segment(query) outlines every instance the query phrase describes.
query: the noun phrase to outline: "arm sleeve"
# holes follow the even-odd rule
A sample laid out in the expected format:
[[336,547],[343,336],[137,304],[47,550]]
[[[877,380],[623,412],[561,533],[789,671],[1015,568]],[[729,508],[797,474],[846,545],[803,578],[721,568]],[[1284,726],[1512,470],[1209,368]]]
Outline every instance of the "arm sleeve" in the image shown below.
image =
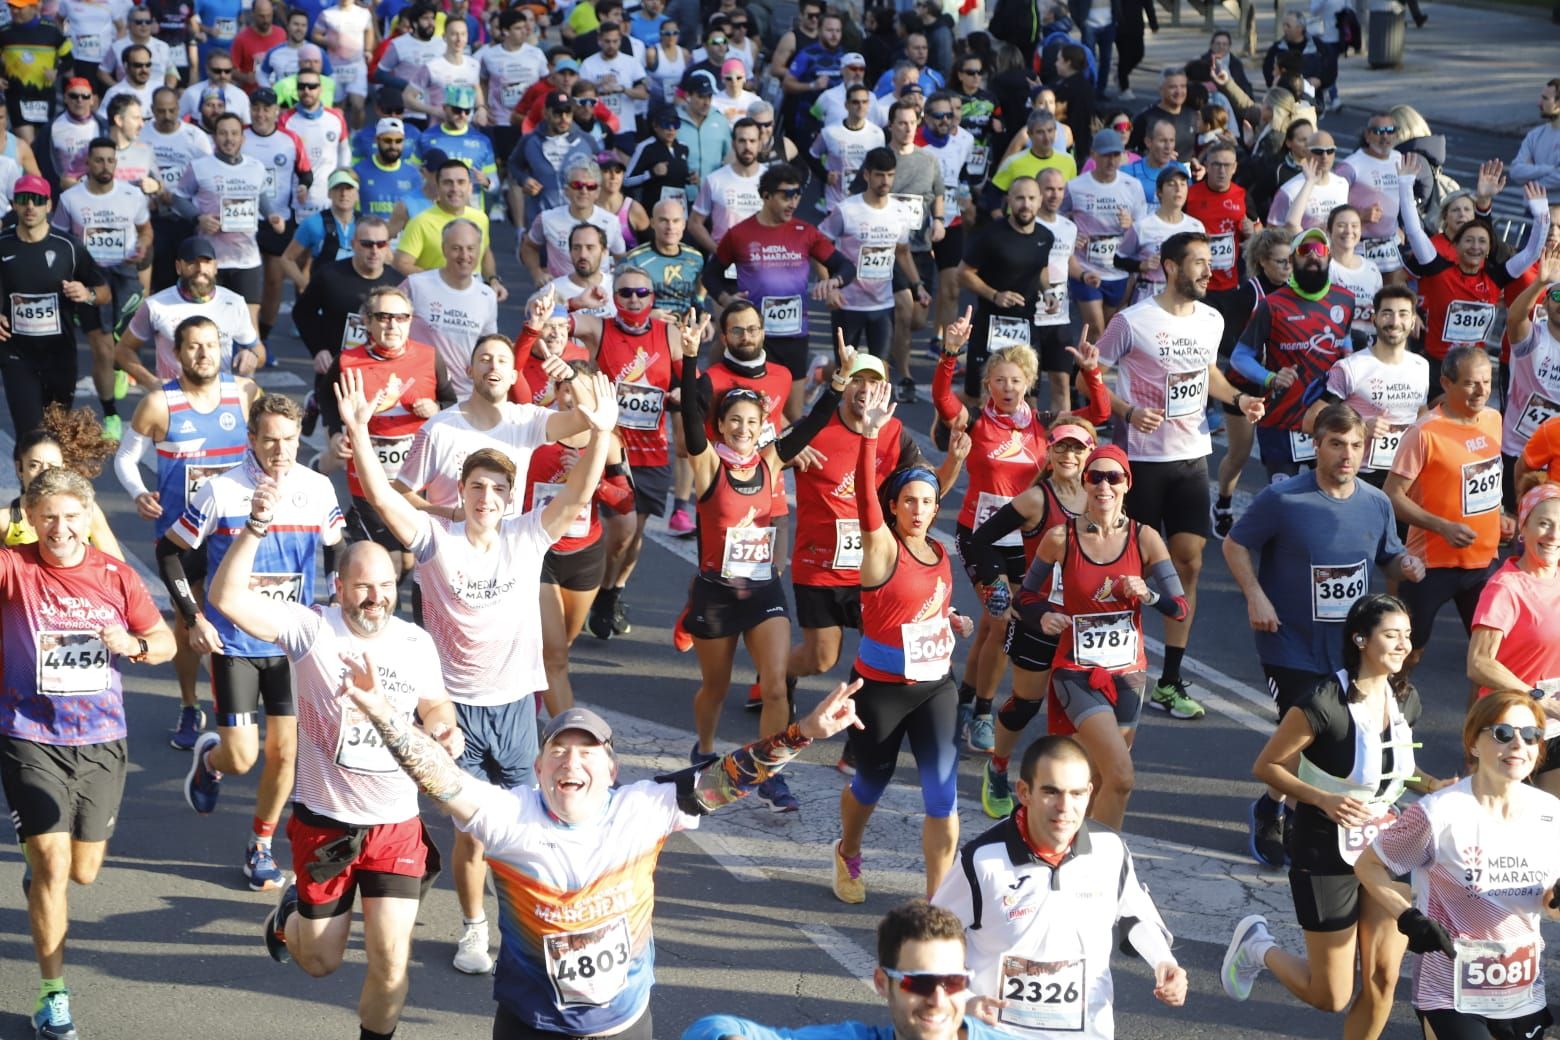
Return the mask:
[[856,496],[860,526],[863,532],[878,530],[884,526],[884,519],[877,493],[876,460],[877,438],[861,437],[856,470]]
[[1536,200],[1528,204],[1533,222],[1526,241],[1521,251],[1508,258],[1504,268],[1505,280],[1500,278],[1501,271],[1494,270],[1490,272],[1497,282],[1509,281],[1520,277],[1537,262],[1547,240],[1550,219],[1548,206],[1541,201]]
[[1006,535],[1023,527],[1025,517],[1009,502],[973,531],[969,542],[976,580],[982,584],[989,584],[1002,575],[1006,558],[996,547],[996,542]]
[[1106,384],[1100,369],[1097,367],[1084,373],[1084,386],[1086,405],[1078,414],[1087,419],[1097,427],[1102,426],[1110,420],[1111,416],[1110,390]]
[[1231,367],[1239,374],[1259,387],[1265,387],[1272,373],[1262,364],[1258,352],[1268,339],[1271,329],[1271,313],[1265,300],[1258,304],[1237,343],[1231,359]]
[[1412,180],[1406,177],[1400,177],[1398,186],[1399,196],[1399,215],[1405,236],[1412,252],[1412,260],[1421,267],[1431,265],[1438,255],[1432,242],[1424,230],[1420,217],[1417,203],[1413,197]]
[[[320,409],[320,418],[329,434],[341,433],[343,426],[334,392],[318,396],[317,402]],[[341,375],[341,359],[339,353],[325,377],[326,385],[334,387],[339,383]]]
[[945,423],[952,424],[965,412],[965,408],[953,391],[953,380],[958,361],[957,357],[944,352],[939,358],[932,386],[933,403],[939,418]]
[[827,257],[821,260],[831,277],[839,279],[841,287],[848,285],[856,280],[857,274],[855,265],[841,251],[832,250]]
[[838,407],[842,394],[831,386],[826,387],[811,410],[775,442],[776,453],[782,462],[788,462],[797,457],[810,441],[825,428]]
[[134,430],[132,426],[126,424],[123,431],[123,436],[114,457],[114,472],[122,487],[133,499],[149,491],[140,472],[139,463],[146,449],[151,443],[150,439]]
[[704,403],[699,393],[699,375],[696,364],[685,358],[680,373],[681,405],[680,411],[686,449],[690,458],[702,455],[710,446],[705,427],[705,416]]
[[200,610],[192,592],[182,562],[183,552],[190,551],[163,535],[156,544],[155,553],[158,570],[172,602],[187,626],[193,625]]
[[448,374],[447,368],[442,357],[435,357],[436,387],[435,398],[441,409],[446,409],[454,406],[457,402],[458,398]]
[[1171,620],[1180,621],[1187,617],[1189,608],[1180,579],[1169,558],[1150,565],[1145,575],[1146,583],[1158,596],[1154,608]]

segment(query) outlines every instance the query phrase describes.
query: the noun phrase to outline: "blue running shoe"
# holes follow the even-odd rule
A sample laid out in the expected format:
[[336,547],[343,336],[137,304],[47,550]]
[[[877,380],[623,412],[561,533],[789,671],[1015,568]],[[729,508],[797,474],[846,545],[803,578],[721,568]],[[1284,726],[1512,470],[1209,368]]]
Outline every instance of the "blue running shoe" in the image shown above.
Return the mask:
[[190,807],[199,814],[210,814],[216,807],[220,791],[221,773],[209,768],[205,760],[207,753],[220,744],[220,738],[216,733],[204,732],[198,737],[192,750],[192,763],[184,784],[185,798]]
[[690,765],[697,767],[703,767],[712,764],[718,760],[721,756],[713,752],[709,753],[701,752],[697,740],[691,750],[689,756]]
[[994,734],[995,726],[993,716],[989,714],[973,716],[969,728],[967,745],[970,750],[977,753],[990,754],[994,748]]
[[69,992],[61,990],[50,994],[43,998],[41,1005],[34,1013],[31,1020],[35,1031],[36,1040],[77,1040],[78,1034],[71,1017]]
[[286,883],[286,876],[277,866],[268,843],[252,843],[247,847],[244,873],[249,882],[249,887],[254,891],[265,891],[283,887]]
[[204,729],[206,722],[206,715],[199,707],[185,706],[181,710],[178,724],[170,739],[170,745],[177,750],[188,752],[192,750],[197,738]]
[[288,919],[296,911],[298,903],[297,888],[295,882],[283,888],[277,904],[267,916],[264,923],[264,940],[269,956],[278,963],[286,963],[290,961],[290,954],[287,948],[285,934],[285,926]]
[[762,782],[755,792],[758,799],[769,807],[771,811],[778,814],[798,812],[800,808],[799,800],[790,792],[783,776],[775,775]]

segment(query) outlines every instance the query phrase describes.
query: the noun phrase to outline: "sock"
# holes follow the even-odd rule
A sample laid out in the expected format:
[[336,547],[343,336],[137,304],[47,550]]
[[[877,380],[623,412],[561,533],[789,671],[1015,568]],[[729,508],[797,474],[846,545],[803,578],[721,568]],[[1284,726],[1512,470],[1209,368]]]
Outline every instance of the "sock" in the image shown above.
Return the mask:
[[958,692],[958,703],[961,705],[968,705],[974,702],[976,694],[975,688],[969,682],[964,682],[960,684]]
[[463,925],[467,926],[486,925],[487,922],[485,913],[475,918],[468,918],[463,915],[462,919]]
[[274,323],[263,322],[260,322],[258,331],[261,341],[269,341],[271,334],[274,327]]
[[592,609],[603,613],[610,613],[617,599],[619,590],[615,588],[604,587],[599,590]]
[[1255,812],[1259,817],[1272,818],[1278,815],[1281,805],[1270,797],[1265,791],[1257,801]]
[[117,415],[115,400],[111,397],[104,399],[100,399],[100,407],[105,418]]
[[1164,649],[1164,663],[1159,684],[1164,685],[1181,678],[1180,667],[1187,648],[1166,645]]
[[1217,498],[1215,507],[1222,510],[1231,508],[1232,503],[1232,496],[1220,493]]
[[989,716],[992,711],[992,698],[981,698],[977,696],[973,702],[975,716]]
[[37,1008],[41,1009],[46,998],[52,994],[67,991],[65,981],[63,977],[51,979],[41,979]]
[[360,1033],[359,1040],[393,1040],[395,1030],[393,1029],[387,1032],[377,1032],[360,1025]]
[[1010,761],[1009,757],[1000,757],[993,754],[991,758],[992,771],[1000,775],[1006,775]]
[[267,822],[257,816],[252,819],[252,834],[255,844],[263,843],[269,845],[275,832],[277,826],[276,822]]

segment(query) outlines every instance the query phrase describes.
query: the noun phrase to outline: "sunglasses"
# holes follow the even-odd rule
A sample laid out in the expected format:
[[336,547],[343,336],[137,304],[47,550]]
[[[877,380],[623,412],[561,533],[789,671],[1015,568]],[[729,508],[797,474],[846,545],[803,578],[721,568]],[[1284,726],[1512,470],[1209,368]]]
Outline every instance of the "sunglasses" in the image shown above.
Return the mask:
[[929,119],[936,120],[950,119],[954,117],[953,111],[939,111],[935,112],[929,111],[926,114]]
[[208,74],[215,76],[222,76],[231,75],[234,70],[232,67],[227,67],[223,68],[208,68]]
[[964,75],[978,76],[983,74],[983,69],[979,67],[974,67],[972,68],[963,68],[959,69],[959,74]]
[[28,192],[15,193],[12,203],[16,206],[32,206],[43,207],[47,205],[49,201],[48,197],[40,194]]
[[134,25],[150,25],[154,24],[153,19],[139,18],[129,19],[129,24]]
[[358,246],[369,249],[381,249],[388,248],[389,244],[389,240],[365,240],[359,239],[355,241]]
[[1525,744],[1535,746],[1543,741],[1542,729],[1536,726],[1515,726],[1505,723],[1493,724],[1482,729],[1491,733],[1493,739],[1497,744],[1506,745],[1513,743],[1519,736]]
[[1386,125],[1384,126],[1374,126],[1368,128],[1368,132],[1379,135],[1385,136],[1395,134],[1398,128],[1394,125]]
[[129,69],[150,69],[153,64],[149,61],[145,61],[141,62],[127,62],[126,64]]
[[771,193],[787,200],[797,199],[802,193],[802,188],[797,187],[791,188],[777,188]]
[[883,972],[889,978],[897,981],[901,991],[923,997],[931,997],[939,986],[949,995],[961,992],[970,986],[970,975],[966,972],[946,974],[921,972],[905,972],[884,968]]
[[576,106],[584,108],[594,108],[597,102],[596,97],[580,97],[573,100]]
[[767,121],[759,121],[755,120],[754,122],[757,128],[761,130],[766,130],[771,129],[774,125],[773,120]]
[[373,320],[382,323],[391,322],[398,324],[410,323],[413,314],[402,312],[389,312],[377,311],[372,313],[368,316]]
[[1120,471],[1106,471],[1090,470],[1085,474],[1085,478],[1088,483],[1095,485],[1105,484],[1118,485],[1127,483],[1127,475]]
[[742,82],[745,80],[745,76],[739,74],[722,77],[724,82]]
[[647,287],[622,287],[615,290],[615,295],[620,298],[628,298],[641,299],[649,297],[654,294],[654,289]]
[[749,27],[749,23],[745,21],[735,22],[730,23],[730,27],[732,31],[745,30]]
[[1301,244],[1295,251],[1296,255],[1306,256],[1327,257],[1330,253],[1328,245],[1317,240],[1310,240]]
[[579,181],[570,181],[569,187],[574,190],[581,191],[594,191],[600,188],[599,182]]
[[1334,155],[1337,151],[1336,147],[1310,147],[1308,150],[1310,154],[1318,156],[1329,155]]
[[66,96],[67,100],[76,101],[91,101],[93,96],[90,92],[85,94],[79,93],[68,93]]
[[299,90],[317,90],[321,88],[321,82],[309,82],[309,83],[298,81],[297,86]]
[[680,30],[675,28],[671,29],[665,29],[661,31],[659,35],[662,37],[676,37],[680,35]]
[[468,107],[452,106],[446,106],[451,112],[459,114],[468,115],[472,112],[472,109]]

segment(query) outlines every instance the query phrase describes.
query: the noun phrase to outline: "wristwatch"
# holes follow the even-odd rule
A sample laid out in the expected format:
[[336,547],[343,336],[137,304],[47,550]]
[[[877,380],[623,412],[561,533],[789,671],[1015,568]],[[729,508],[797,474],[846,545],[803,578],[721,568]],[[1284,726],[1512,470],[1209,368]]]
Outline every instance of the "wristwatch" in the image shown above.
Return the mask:
[[149,645],[147,640],[143,637],[135,637],[138,644],[138,652],[129,658],[132,662],[139,663],[144,663],[147,659],[149,655]]

